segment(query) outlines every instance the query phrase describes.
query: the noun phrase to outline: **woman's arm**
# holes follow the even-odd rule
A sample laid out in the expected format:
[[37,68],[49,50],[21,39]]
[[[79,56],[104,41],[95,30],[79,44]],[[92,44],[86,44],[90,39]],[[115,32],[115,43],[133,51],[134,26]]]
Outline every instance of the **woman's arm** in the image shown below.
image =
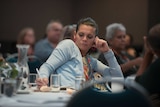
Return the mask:
[[104,65],[104,64],[96,59],[92,59],[93,63],[93,66],[92,66],[94,70],[105,76],[110,76],[119,77],[123,77],[123,75],[120,67],[116,59],[112,50],[108,50],[110,51],[104,53],[104,56],[107,61],[109,65],[109,66]]
[[136,58],[127,62],[123,64],[120,64],[121,68],[124,73],[128,70],[135,66],[140,66],[143,60],[143,58],[141,57],[137,57],[139,58]]
[[65,40],[61,42],[60,42],[57,46],[53,51],[49,58],[48,59],[40,68],[40,76],[43,77],[50,77],[48,76],[52,73],[50,72],[55,72],[55,70],[69,60],[76,55],[75,49],[75,45],[73,41],[71,40]]
[[108,44],[105,40],[101,39],[99,39],[98,36],[95,40],[95,47],[100,51],[105,54],[104,55],[104,56],[107,61],[109,65],[109,67],[100,62],[101,61],[96,60],[94,64],[93,65],[95,66],[93,66],[95,70],[106,76],[108,75],[120,77],[123,77],[123,75],[120,67],[114,55],[113,51],[109,48]]

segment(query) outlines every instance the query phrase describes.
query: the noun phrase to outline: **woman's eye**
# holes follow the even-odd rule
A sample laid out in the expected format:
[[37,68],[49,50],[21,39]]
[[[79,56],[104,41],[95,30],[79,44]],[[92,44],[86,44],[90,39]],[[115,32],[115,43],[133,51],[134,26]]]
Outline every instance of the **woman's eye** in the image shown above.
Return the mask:
[[78,36],[83,37],[83,34],[81,33],[78,34],[80,35]]
[[88,39],[92,39],[94,37],[92,36],[88,36],[87,35]]

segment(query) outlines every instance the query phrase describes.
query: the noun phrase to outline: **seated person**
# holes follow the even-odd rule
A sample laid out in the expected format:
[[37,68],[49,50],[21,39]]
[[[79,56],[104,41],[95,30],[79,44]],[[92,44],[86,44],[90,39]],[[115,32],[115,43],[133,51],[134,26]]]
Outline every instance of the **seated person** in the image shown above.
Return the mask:
[[76,25],[75,24],[73,25],[67,25],[64,27],[62,33],[63,31],[62,35],[63,39],[69,39],[73,40],[75,29],[76,31]]
[[132,45],[133,43],[133,38],[131,34],[127,33],[125,37],[125,44],[126,42],[125,50],[127,53],[128,54],[133,57],[135,58],[137,56],[137,52],[136,51],[133,47]]
[[33,55],[34,53],[34,47],[36,38],[35,35],[34,29],[30,28],[25,28],[21,30],[18,36],[17,43],[18,44],[28,44],[29,46],[28,52],[27,55]]
[[[93,73],[93,71],[96,71],[103,75],[104,77],[107,76],[123,77],[123,75],[120,67],[112,51],[108,46],[107,42],[104,40],[98,38],[98,27],[95,21],[91,18],[84,18],[79,21],[77,25],[76,31],[74,34],[74,41],[68,39],[61,41],[53,51],[49,58],[48,59],[40,68],[40,78],[37,79],[36,82],[37,83],[39,88],[43,86],[49,85],[48,84],[48,79],[50,75],[50,74],[55,73],[59,74],[61,77],[61,86],[72,87],[70,88],[75,88],[75,79],[77,76],[81,76],[85,78],[86,81],[92,79]],[[105,54],[104,55],[109,64],[109,66],[107,66],[102,63],[96,59],[87,54],[89,53],[88,52],[91,47],[96,47],[100,51]],[[116,69],[114,71],[110,70],[112,69]]]
[[[20,32],[17,39],[17,44],[25,44],[29,45],[29,47],[27,55],[29,55],[29,56],[34,54],[34,46],[36,37],[35,36],[34,29],[32,28],[23,28]],[[17,62],[18,55],[16,52],[15,54],[10,55],[5,59],[9,62]]]
[[46,37],[42,39],[35,44],[35,56],[39,57],[44,63],[48,58],[61,39],[63,25],[62,24],[60,21],[52,21],[47,25],[46,32]]
[[144,37],[145,49],[144,59],[137,73],[136,79],[135,80],[145,88],[149,93],[152,97],[151,97],[156,107],[160,107],[160,24],[157,24],[150,29],[149,34],[147,37]]
[[[141,57],[135,59],[125,52],[124,51],[125,47],[125,43],[126,29],[122,24],[118,23],[114,23],[112,24],[107,26],[106,31],[106,40],[108,40],[109,45],[113,51],[117,60],[121,67],[122,71],[124,75],[124,77],[126,77],[130,75],[135,74],[137,70],[137,66],[140,66],[142,59]],[[105,59],[103,54],[100,54],[99,58],[97,58],[105,64],[109,64],[108,63]]]
[[[38,57],[34,56],[34,46],[36,37],[35,36],[34,29],[32,28],[25,28],[21,30],[18,36],[17,43],[18,44],[24,44],[29,45],[28,52],[27,50],[28,62],[31,74],[32,73],[36,73],[36,72],[35,68],[39,68],[41,66],[42,62]],[[8,62],[16,63],[18,58],[18,54],[16,53],[14,54],[13,54],[7,57],[6,60]]]

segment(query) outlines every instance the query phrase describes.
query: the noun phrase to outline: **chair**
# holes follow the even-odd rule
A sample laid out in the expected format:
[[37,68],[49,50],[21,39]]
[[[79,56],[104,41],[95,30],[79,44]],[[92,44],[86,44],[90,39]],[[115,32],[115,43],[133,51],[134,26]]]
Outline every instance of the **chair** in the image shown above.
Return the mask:
[[[112,92],[106,91],[108,92],[103,92],[95,89],[94,87],[93,89],[94,83],[74,94],[70,101],[68,102],[67,107],[152,107],[151,103],[149,99],[145,90],[140,85],[135,83],[134,81],[126,80],[123,83],[118,81],[115,81],[112,79],[108,80],[107,81],[108,82],[116,82],[124,85],[124,87],[125,87],[123,91],[114,93]],[[106,81],[106,80],[104,80],[99,82],[97,83],[105,83]]]
[[18,58],[18,53],[13,53],[15,54],[8,55],[6,59],[4,59],[8,62],[12,63],[16,63]]
[[33,56],[28,56],[28,64],[30,72],[31,73],[37,73],[36,68],[38,68],[39,69],[42,64],[42,62],[37,56],[31,55]]
[[[28,64],[30,72],[31,73],[37,73],[36,70],[36,68],[40,68],[41,64],[42,66],[42,62],[37,56],[31,55],[26,57],[28,58]],[[16,52],[15,54],[9,55],[6,59],[7,62],[13,63],[17,63],[18,58],[18,54]]]

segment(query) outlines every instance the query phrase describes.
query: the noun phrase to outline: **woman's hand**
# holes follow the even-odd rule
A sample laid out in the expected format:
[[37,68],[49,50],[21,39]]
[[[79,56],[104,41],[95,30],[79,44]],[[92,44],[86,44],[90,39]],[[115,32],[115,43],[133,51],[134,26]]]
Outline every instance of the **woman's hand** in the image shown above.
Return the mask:
[[48,79],[49,78],[37,78],[35,82],[37,83],[38,89],[39,89],[43,86],[47,86],[49,82]]
[[107,41],[103,40],[104,39],[99,39],[97,36],[95,39],[95,44],[93,46],[103,53],[109,51],[110,48],[109,47]]

